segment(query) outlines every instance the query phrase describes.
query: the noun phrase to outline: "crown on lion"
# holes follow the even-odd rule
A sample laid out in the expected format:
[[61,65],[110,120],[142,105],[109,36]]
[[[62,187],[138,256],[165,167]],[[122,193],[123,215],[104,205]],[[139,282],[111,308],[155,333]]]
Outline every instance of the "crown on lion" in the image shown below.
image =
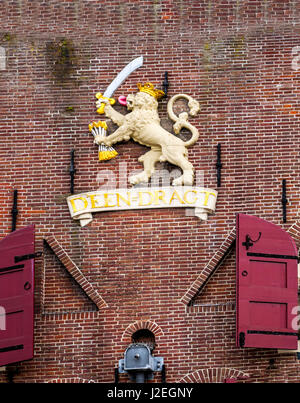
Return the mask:
[[164,96],[165,95],[164,91],[156,89],[155,88],[153,84],[149,82],[148,82],[143,85],[139,83],[138,82],[137,86],[140,92],[144,92],[149,94],[158,100]]

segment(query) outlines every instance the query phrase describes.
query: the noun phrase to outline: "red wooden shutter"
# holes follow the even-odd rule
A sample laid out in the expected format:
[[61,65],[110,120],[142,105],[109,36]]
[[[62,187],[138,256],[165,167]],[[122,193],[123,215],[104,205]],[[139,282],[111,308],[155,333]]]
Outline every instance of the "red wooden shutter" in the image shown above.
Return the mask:
[[243,214],[237,214],[237,235],[236,248],[237,270],[237,304],[236,308],[237,340],[237,345],[241,347],[271,348],[280,349],[297,349],[298,334],[297,329],[293,329],[292,324],[296,314],[292,312],[293,308],[298,306],[297,249],[293,239],[283,230],[278,226],[256,217]]
[[33,255],[35,251],[34,244],[34,226],[32,225],[25,228],[13,232],[0,241],[0,348],[0,366],[33,358],[33,324],[34,268],[34,260]]

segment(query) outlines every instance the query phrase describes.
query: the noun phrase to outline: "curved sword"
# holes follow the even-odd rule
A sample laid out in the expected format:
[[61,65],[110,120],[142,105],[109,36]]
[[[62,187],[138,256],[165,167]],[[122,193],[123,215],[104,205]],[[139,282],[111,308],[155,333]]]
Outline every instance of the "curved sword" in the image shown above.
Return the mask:
[[[97,99],[101,99],[104,98],[109,99],[110,103],[112,104],[115,102],[111,97],[116,90],[125,80],[131,73],[143,65],[143,56],[140,56],[132,61],[125,67],[123,69],[116,77],[111,83],[105,91],[103,95],[101,94],[103,93],[97,93],[96,96]],[[105,105],[104,102],[99,109],[97,109],[98,114],[103,114]]]

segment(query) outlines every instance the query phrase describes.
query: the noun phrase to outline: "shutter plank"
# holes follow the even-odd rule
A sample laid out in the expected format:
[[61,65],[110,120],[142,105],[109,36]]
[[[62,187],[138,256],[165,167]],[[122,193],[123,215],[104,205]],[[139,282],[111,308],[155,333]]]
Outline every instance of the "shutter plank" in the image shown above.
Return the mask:
[[296,315],[291,313],[293,308],[298,305],[297,253],[297,249],[294,241],[287,233],[278,226],[256,217],[243,214],[237,214],[237,223],[236,261],[237,269],[237,291],[236,295],[237,301],[236,317],[237,333],[237,345],[241,347],[296,349],[298,341],[297,330],[292,328],[292,322]]
[[3,323],[3,315],[1,323],[5,326],[0,326],[0,366],[26,360],[33,358],[33,324],[34,306],[33,302],[34,294],[34,259],[26,259],[16,264],[16,257],[30,254],[34,254],[34,226],[32,225],[25,228],[15,231],[0,241],[0,300],[1,312],[5,311],[5,318]]

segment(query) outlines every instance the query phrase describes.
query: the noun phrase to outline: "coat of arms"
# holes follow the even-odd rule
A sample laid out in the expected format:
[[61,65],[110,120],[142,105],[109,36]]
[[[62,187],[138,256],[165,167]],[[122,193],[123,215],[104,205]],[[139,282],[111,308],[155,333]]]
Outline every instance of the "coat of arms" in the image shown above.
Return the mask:
[[[114,108],[115,100],[111,98],[114,92],[128,76],[133,71],[142,65],[144,59],[141,57],[134,60],[125,67],[112,82],[102,96],[101,92],[96,94],[98,113],[103,114],[114,122],[119,127],[113,132],[107,135],[107,125],[105,121],[93,122],[88,126],[94,137],[94,142],[99,148],[99,160],[109,160],[119,154],[112,146],[117,143],[123,141],[133,140],[151,149],[137,160],[143,164],[143,171],[129,177],[130,184],[135,185],[149,182],[151,176],[154,172],[156,163],[166,161],[182,169],[182,174],[173,180],[172,186],[164,187],[146,187],[136,186],[130,189],[124,189],[98,190],[68,197],[68,204],[72,218],[79,220],[82,227],[91,222],[93,213],[116,210],[181,207],[189,210],[194,209],[194,213],[200,220],[207,220],[208,215],[215,211],[217,192],[212,189],[193,186],[195,173],[194,167],[188,158],[188,147],[192,146],[199,139],[199,131],[188,120],[189,116],[195,117],[200,109],[199,103],[190,96],[182,93],[172,96],[167,105],[168,116],[174,122],[173,126],[174,134],[161,127],[158,111],[158,102],[164,96],[164,92],[158,89],[150,82],[143,84],[137,84],[138,93],[119,98],[119,102],[127,107],[128,113],[124,115]],[[178,117],[174,111],[174,105],[180,97],[187,101],[188,111],[181,112]],[[185,141],[178,136],[183,127],[191,133],[190,139]]]
[[[130,94],[122,99],[123,104],[126,104],[129,113],[124,115],[117,111],[113,108],[114,100],[99,93],[95,96],[98,98],[97,104],[97,112],[104,115],[120,127],[117,130],[107,136],[106,131],[107,126],[105,122],[92,123],[89,129],[93,132],[95,143],[99,145],[99,159],[105,159],[112,158],[118,154],[112,147],[113,144],[131,139],[143,145],[150,147],[150,150],[139,158],[139,162],[142,162],[144,166],[144,171],[129,178],[129,182],[133,185],[141,183],[147,183],[154,171],[156,163],[166,161],[181,168],[183,174],[171,183],[175,186],[189,186],[193,185],[194,179],[194,168],[192,164],[188,159],[188,147],[192,146],[198,139],[199,133],[196,127],[191,124],[188,120],[189,115],[194,116],[200,111],[200,104],[190,96],[185,94],[177,94],[170,99],[167,107],[169,118],[175,122],[173,126],[175,135],[164,129],[160,124],[160,119],[158,113],[158,101],[164,96],[164,92],[155,88],[152,83],[148,82],[143,85],[137,83],[138,91],[136,94]],[[173,105],[180,98],[185,98],[188,102],[189,112],[181,112],[178,117],[174,112]],[[183,127],[187,129],[193,134],[189,140],[184,141],[177,137]]]

